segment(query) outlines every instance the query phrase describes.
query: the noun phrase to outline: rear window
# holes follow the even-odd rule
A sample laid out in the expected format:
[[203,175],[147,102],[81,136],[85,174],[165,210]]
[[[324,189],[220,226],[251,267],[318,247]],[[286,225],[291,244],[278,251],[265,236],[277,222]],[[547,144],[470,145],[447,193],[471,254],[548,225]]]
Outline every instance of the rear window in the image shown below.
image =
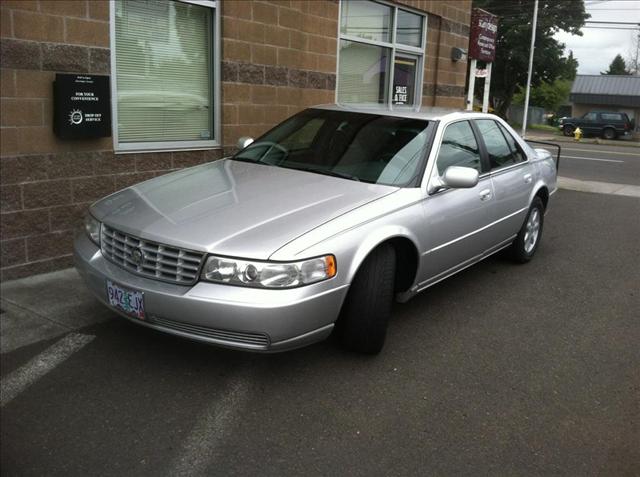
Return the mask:
[[623,114],[615,113],[601,113],[601,116],[602,120],[611,121],[623,121],[624,119],[622,115]]

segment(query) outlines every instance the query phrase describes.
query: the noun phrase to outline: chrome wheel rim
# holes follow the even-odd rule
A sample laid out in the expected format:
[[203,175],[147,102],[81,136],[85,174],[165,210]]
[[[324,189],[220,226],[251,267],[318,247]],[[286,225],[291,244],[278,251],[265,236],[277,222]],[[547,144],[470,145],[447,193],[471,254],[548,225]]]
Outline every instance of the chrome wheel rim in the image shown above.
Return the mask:
[[524,249],[527,254],[530,254],[533,250],[538,240],[539,235],[540,231],[540,213],[538,208],[532,210],[531,214],[530,214],[526,224],[524,239]]

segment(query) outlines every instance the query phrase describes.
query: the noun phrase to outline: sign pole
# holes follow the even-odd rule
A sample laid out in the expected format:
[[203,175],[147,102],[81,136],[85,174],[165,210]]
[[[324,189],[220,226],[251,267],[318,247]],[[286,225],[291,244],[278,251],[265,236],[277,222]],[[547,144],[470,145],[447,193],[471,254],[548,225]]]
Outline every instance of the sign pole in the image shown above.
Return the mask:
[[[468,57],[471,61],[470,68],[469,88],[467,100],[467,111],[473,110],[473,105],[475,78],[479,77],[485,78],[482,111],[487,113],[488,109],[492,64],[495,59],[496,46],[497,42],[498,17],[484,10],[475,7],[472,11],[470,29]],[[477,71],[477,59],[483,62],[487,65],[484,70]]]
[[473,106],[475,83],[477,59],[471,59],[470,69],[469,86],[468,91],[467,98],[466,111],[473,111]]
[[528,72],[528,76],[526,88],[525,100],[523,118],[522,130],[521,135],[523,139],[526,137],[526,131],[527,125],[530,90],[534,52],[536,33],[537,20],[538,6],[538,0],[535,0],[534,7],[534,12],[532,26],[532,33],[530,51]]
[[484,90],[482,110],[483,113],[487,113],[488,111],[489,96],[492,68],[492,63],[487,63],[486,67],[487,73],[484,84]]

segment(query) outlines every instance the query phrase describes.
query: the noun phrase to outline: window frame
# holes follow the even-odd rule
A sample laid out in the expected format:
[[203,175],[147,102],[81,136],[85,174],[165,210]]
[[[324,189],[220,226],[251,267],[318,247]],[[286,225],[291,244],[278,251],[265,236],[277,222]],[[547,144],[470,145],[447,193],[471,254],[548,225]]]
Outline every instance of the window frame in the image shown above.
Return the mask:
[[120,143],[118,136],[118,117],[116,51],[116,0],[109,0],[110,32],[110,70],[113,150],[117,154],[125,153],[148,152],[181,151],[190,150],[205,150],[222,147],[220,102],[221,98],[221,50],[220,46],[221,42],[220,34],[221,30],[220,7],[220,0],[170,0],[182,3],[192,4],[212,9],[212,27],[209,33],[211,40],[211,66],[210,77],[212,104],[213,138],[206,140],[162,141],[132,142]]
[[[406,109],[418,111],[422,103],[422,98],[428,22],[428,14],[404,5],[400,6],[391,2],[382,0],[366,0],[392,8],[391,41],[387,42],[367,39],[352,35],[343,34],[341,30],[342,8],[344,0],[339,1],[336,64],[337,68],[336,75],[335,104],[358,104],[356,103],[339,103],[338,96],[340,79],[340,44],[342,40],[386,48],[391,51],[391,57],[388,82],[386,94],[388,99],[385,103],[375,103],[387,107],[391,110],[395,108]],[[394,76],[395,70],[394,64],[397,51],[417,58],[417,71],[413,105],[396,105],[392,104]],[[422,27],[421,46],[417,47],[396,43],[398,10],[403,10],[410,13],[418,15],[422,18]]]

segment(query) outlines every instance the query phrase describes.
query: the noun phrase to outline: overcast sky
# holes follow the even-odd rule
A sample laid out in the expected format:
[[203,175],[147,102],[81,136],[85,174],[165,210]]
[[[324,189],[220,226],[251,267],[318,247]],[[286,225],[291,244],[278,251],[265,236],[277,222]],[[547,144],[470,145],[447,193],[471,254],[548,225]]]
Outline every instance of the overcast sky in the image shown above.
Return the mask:
[[[576,36],[561,32],[556,35],[556,39],[566,45],[566,55],[570,49],[579,62],[578,74],[598,74],[602,71],[606,71],[615,56],[620,53],[625,59],[629,55],[632,43],[632,35],[638,35],[638,31],[588,28],[582,28],[583,36]],[[590,21],[616,21],[633,22],[640,23],[640,0],[585,0],[587,12],[591,14]]]

